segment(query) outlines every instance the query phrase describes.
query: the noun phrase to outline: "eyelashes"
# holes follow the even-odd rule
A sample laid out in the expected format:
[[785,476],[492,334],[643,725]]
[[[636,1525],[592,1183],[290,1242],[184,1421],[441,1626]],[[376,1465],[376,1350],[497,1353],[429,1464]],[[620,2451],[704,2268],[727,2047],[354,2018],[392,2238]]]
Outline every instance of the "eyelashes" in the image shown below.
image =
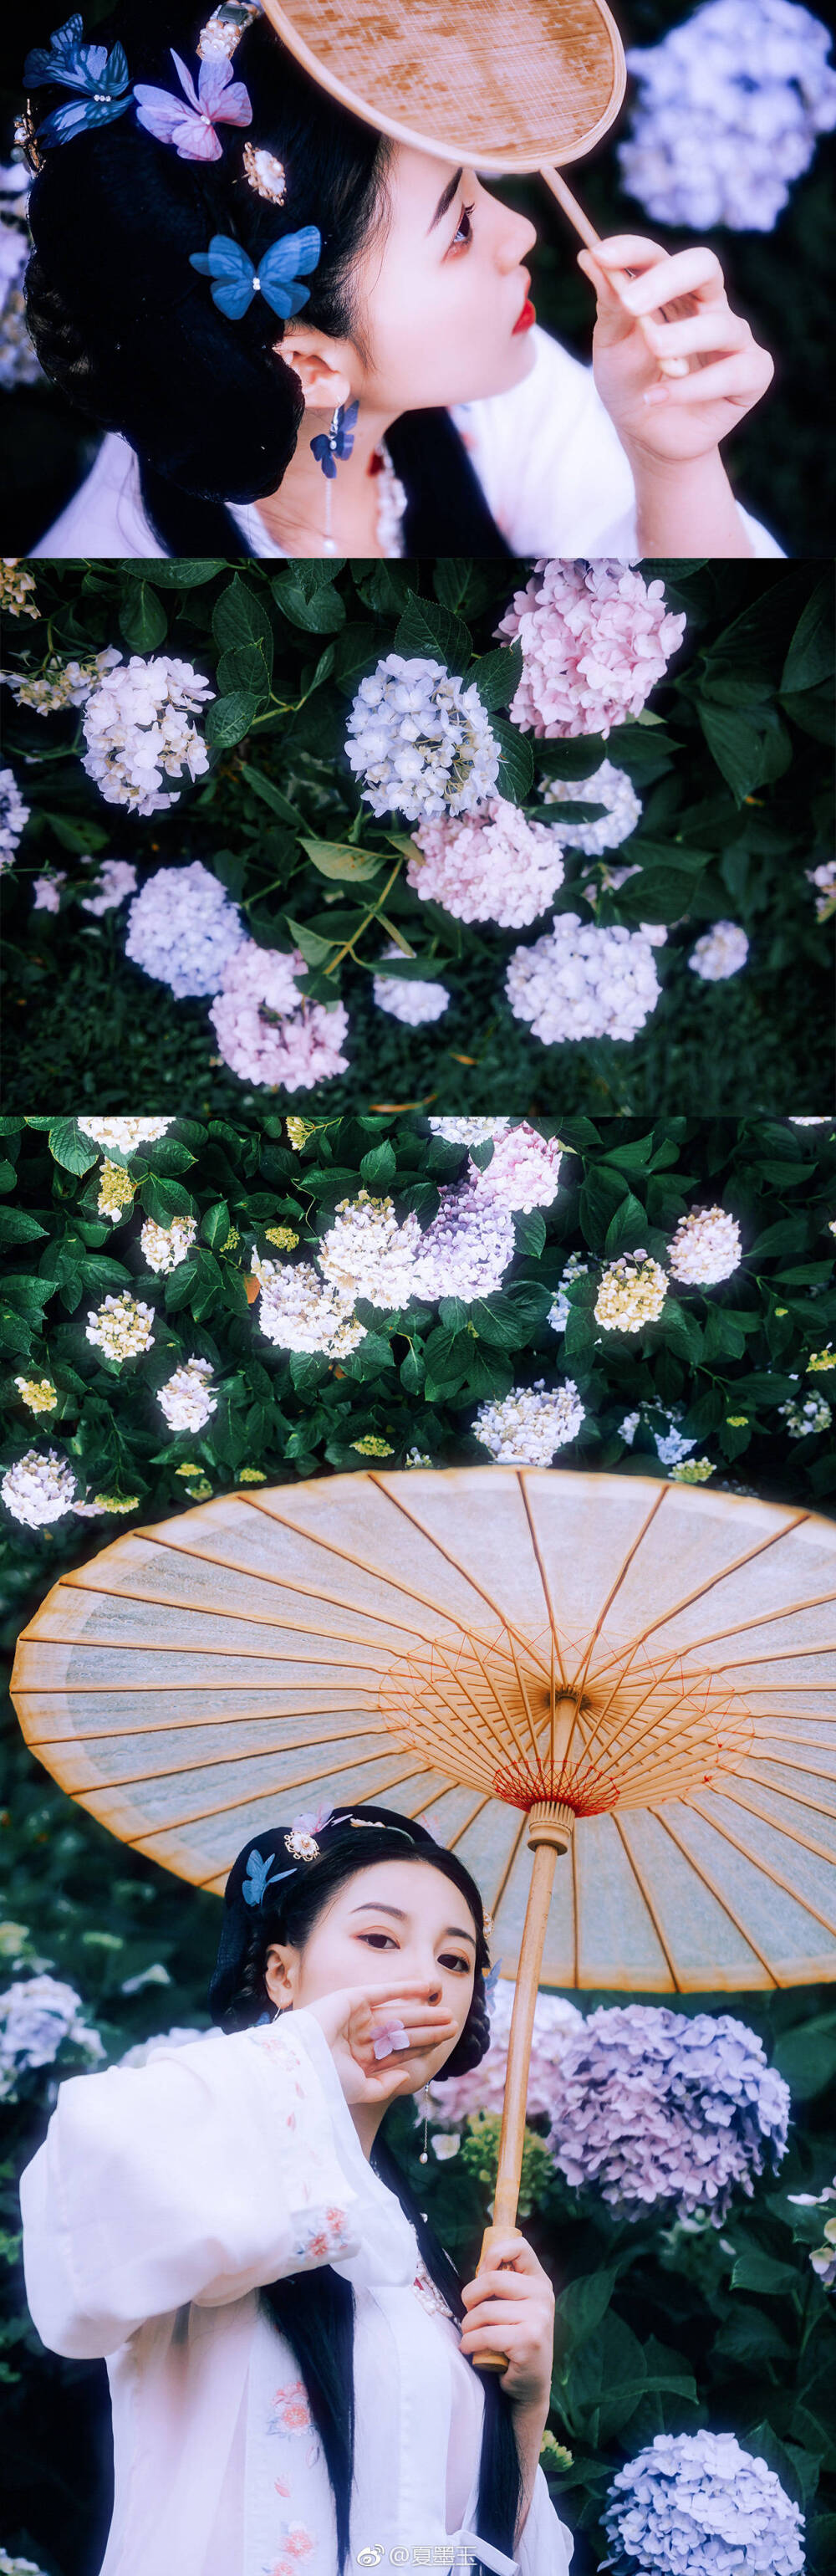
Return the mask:
[[475,200],[463,205],[459,220],[459,225],[451,243],[450,247],[461,246],[468,246],[473,237],[473,229],[471,221]]
[[[440,1964],[449,1965],[466,1973],[469,1968],[471,1962],[460,1957],[455,1957],[451,1954],[447,1954],[442,1957]],[[368,1932],[357,1937],[368,1943],[379,1943],[383,1941],[391,1941],[392,1936],[381,1932]]]

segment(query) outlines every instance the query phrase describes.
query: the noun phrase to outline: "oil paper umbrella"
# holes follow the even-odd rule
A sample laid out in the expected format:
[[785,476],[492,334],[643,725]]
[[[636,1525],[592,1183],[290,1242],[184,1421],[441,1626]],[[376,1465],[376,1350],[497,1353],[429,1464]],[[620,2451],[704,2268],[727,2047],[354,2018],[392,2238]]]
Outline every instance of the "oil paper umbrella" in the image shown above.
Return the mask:
[[[263,10],[291,52],[323,87],[366,122],[419,149],[496,176],[539,172],[588,249],[601,239],[555,165],[582,157],[606,134],[623,101],[627,74],[621,39],[606,0],[410,0],[409,8],[382,9],[362,0],[263,0]],[[688,371],[687,359],[657,358],[660,373],[681,375]]]
[[497,1466],[348,1475],[229,1494],[151,1527],[131,1530],[56,1584],[19,1640],[11,1688],[28,1745],[63,1788],[117,1836],[196,1886],[221,1894],[235,1853],[283,1807],[393,1799],[460,1854],[484,1891],[505,1975],[517,1977],[494,2213],[480,2260],[516,2215],[537,1985],[666,1993],[763,1988],[836,1978],[836,1523],[778,1505],[639,1477]]

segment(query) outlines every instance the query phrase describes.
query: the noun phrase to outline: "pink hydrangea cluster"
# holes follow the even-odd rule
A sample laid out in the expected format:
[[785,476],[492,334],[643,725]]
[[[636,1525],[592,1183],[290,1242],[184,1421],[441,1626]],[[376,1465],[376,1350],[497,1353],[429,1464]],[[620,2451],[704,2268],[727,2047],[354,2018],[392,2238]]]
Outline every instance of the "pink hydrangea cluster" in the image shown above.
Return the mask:
[[523,1122],[494,1138],[492,1160],[479,1174],[475,1185],[481,1196],[491,1196],[516,1213],[550,1205],[556,1197],[562,1150],[559,1140],[542,1136],[528,1121]]
[[293,1090],[306,1088],[348,1069],[348,1059],[339,1051],[348,1031],[348,1017],[342,1003],[332,1009],[305,1001],[294,978],[306,969],[300,950],[288,953],[264,949],[247,938],[226,961],[223,984],[209,1011],[224,1061],[241,1078]]
[[594,562],[539,560],[525,589],[517,592],[496,633],[521,642],[524,669],[509,714],[520,729],[545,738],[599,734],[606,739],[611,727],[639,714],[681,642],[687,619],[666,609],[663,582],[646,583],[638,570],[606,557]]
[[456,917],[467,921],[490,920],[504,927],[528,926],[548,907],[563,880],[564,870],[557,829],[532,821],[507,800],[494,797],[478,815],[424,822],[413,836],[417,855],[408,861],[407,880],[422,900],[434,900]]

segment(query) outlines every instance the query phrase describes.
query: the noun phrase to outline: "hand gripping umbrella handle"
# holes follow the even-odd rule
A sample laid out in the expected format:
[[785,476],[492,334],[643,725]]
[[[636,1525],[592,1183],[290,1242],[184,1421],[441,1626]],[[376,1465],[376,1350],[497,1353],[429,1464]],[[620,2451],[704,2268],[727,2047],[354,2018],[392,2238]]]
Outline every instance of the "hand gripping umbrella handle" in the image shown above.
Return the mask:
[[[543,178],[587,248],[593,251],[601,239],[558,170],[552,167],[543,167],[540,174]],[[670,377],[679,377],[688,373],[688,360],[681,357],[660,357],[655,350],[650,352],[654,356],[660,375]],[[642,336],[647,340],[645,321],[648,317],[633,317],[638,319]],[[669,320],[674,318],[661,306],[662,319]],[[612,279],[614,291],[618,293],[617,276]],[[629,270],[624,273],[629,277],[635,273]]]
[[[568,1841],[567,1831],[555,1822],[548,1839],[535,1846],[511,2024],[493,2220],[484,2233],[477,2270],[489,2259],[493,2244],[515,2227],[523,2150],[528,2076],[534,2018],[556,1858]],[[476,2368],[503,2373],[508,2367],[508,2355],[485,2349],[470,2356]]]

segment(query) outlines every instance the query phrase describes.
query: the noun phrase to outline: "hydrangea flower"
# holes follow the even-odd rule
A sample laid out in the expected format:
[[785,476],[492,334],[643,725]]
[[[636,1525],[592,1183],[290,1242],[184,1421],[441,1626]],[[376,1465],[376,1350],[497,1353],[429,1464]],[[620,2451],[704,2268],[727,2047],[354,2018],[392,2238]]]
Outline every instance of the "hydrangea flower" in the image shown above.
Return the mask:
[[490,1163],[481,1171],[473,1165],[476,1176],[474,1186],[479,1194],[497,1199],[514,1212],[525,1212],[552,1204],[557,1194],[559,1172],[563,1150],[558,1139],[544,1137],[526,1120],[493,1139],[494,1149]]
[[836,74],[827,60],[830,29],[794,0],[709,0],[653,47],[629,49],[626,62],[641,84],[631,130],[619,147],[622,183],[657,223],[686,226],[699,233],[723,223],[733,229],[771,230],[788,201],[791,182],[810,167],[818,134],[836,126]]
[[[695,1438],[686,1438],[677,1427],[686,1410],[682,1405],[666,1407],[643,1398],[637,1407],[626,1415],[619,1426],[619,1436],[631,1447],[640,1422],[645,1422],[652,1433],[659,1458],[664,1465],[672,1469],[679,1466],[696,1446]],[[663,1430],[658,1427],[660,1416],[664,1426]]]
[[56,1389],[52,1381],[46,1377],[40,1380],[30,1380],[21,1375],[15,1377],[14,1383],[25,1406],[36,1414],[54,1410],[58,1401]]
[[97,1214],[107,1216],[114,1225],[121,1220],[123,1213],[131,1204],[136,1193],[137,1184],[123,1166],[105,1158],[99,1178],[99,1190],[97,1202]]
[[836,861],[832,860],[804,872],[808,880],[818,890],[815,903],[816,918],[821,922],[830,918],[836,908]]
[[661,2433],[613,2476],[602,2518],[612,2553],[602,2564],[615,2576],[689,2576],[756,2576],[801,2576],[804,2567],[802,2514],[763,2459],[745,2451],[734,2436],[701,2429],[695,2435]]
[[561,823],[560,830],[563,846],[576,848],[586,856],[595,857],[622,844],[637,826],[643,809],[628,773],[618,768],[606,758],[597,770],[584,780],[542,780],[542,791],[544,803],[602,803],[606,810],[597,821]]
[[686,1285],[712,1285],[728,1277],[741,1265],[741,1235],[739,1222],[716,1203],[711,1208],[695,1208],[680,1219],[667,1252],[672,1276]]
[[77,1490],[76,1481],[65,1459],[53,1448],[42,1454],[33,1449],[27,1452],[6,1471],[0,1485],[3,1501],[14,1518],[33,1528],[47,1525],[63,1516],[70,1507]]
[[305,1001],[294,978],[305,969],[301,951],[288,953],[264,949],[246,938],[227,960],[223,981],[209,1012],[223,1060],[241,1078],[293,1090],[308,1088],[348,1070],[348,1058],[340,1052],[348,1031],[348,1017],[342,1003],[330,1008]]
[[169,1273],[184,1261],[196,1237],[197,1223],[193,1217],[173,1218],[169,1226],[163,1228],[147,1217],[140,1231],[140,1244],[147,1265],[157,1273]]
[[515,1252],[515,1232],[509,1203],[482,1187],[483,1175],[475,1175],[472,1182],[441,1187],[439,1211],[420,1239],[413,1295],[436,1300],[441,1297],[455,1297],[467,1303],[498,1290]]
[[640,1331],[645,1325],[658,1319],[664,1306],[668,1283],[666,1273],[658,1263],[643,1250],[637,1249],[634,1253],[622,1255],[604,1267],[594,1308],[595,1317],[606,1329],[625,1332]]
[[54,913],[59,913],[61,890],[66,882],[67,872],[55,869],[49,874],[40,874],[33,880],[33,909],[42,909]]
[[13,617],[26,616],[38,618],[40,612],[37,604],[35,575],[20,558],[1,558],[0,563],[0,610]]
[[518,1386],[502,1399],[484,1403],[478,1410],[473,1425],[474,1436],[489,1450],[496,1462],[548,1466],[558,1448],[574,1440],[585,1416],[575,1382],[568,1378],[560,1388],[547,1390],[543,1378],[528,1389]]
[[747,935],[740,926],[730,921],[720,920],[698,939],[688,961],[688,965],[702,980],[713,981],[725,980],[745,966],[749,945]]
[[45,716],[70,706],[78,708],[86,704],[94,687],[103,680],[122,659],[116,648],[107,648],[81,663],[76,660],[63,661],[60,655],[51,654],[40,676],[3,672],[0,677],[12,692],[17,703]]
[[[376,1005],[406,1025],[416,1026],[436,1021],[446,1010],[451,999],[449,990],[444,984],[431,978],[411,979],[379,973],[373,976],[373,997]],[[399,957],[402,953],[395,941],[390,941],[381,953],[384,960]]]
[[25,803],[19,791],[11,768],[2,768],[0,772],[0,873],[14,863],[17,847],[30,815],[30,809]]
[[492,921],[504,927],[526,927],[548,908],[565,876],[557,830],[527,819],[513,804],[495,796],[480,814],[456,820],[450,817],[423,823],[413,837],[417,855],[407,862],[407,882],[423,900],[438,902],[452,915],[466,921]]
[[[130,863],[107,857],[97,867],[95,894],[80,898],[81,908],[99,918],[107,911],[117,907],[137,890],[136,868]],[[95,860],[82,863],[97,865]]]
[[221,883],[199,860],[181,867],[161,867],[148,877],[129,908],[124,952],[148,974],[168,984],[177,997],[218,993],[228,962],[245,939],[238,908],[233,904]]
[[[484,2111],[501,2114],[504,2104],[511,2018],[515,1994],[515,1982],[499,1978],[489,1999],[490,2047],[477,2068],[446,2081],[432,2080],[427,2091],[434,2122],[441,2130],[455,2128],[465,2119]],[[551,2114],[554,2064],[570,2034],[584,2023],[580,2009],[567,2000],[538,1990],[535,2010],[526,2104],[527,2118]]]
[[582,923],[579,915],[564,912],[531,946],[514,949],[506,973],[506,992],[513,1016],[530,1022],[534,1035],[549,1044],[606,1036],[630,1041],[644,1024],[658,1001],[660,989],[651,943],[642,932],[632,932],[622,925],[602,926]]
[[376,1197],[363,1187],[355,1199],[346,1198],[337,1203],[334,1219],[320,1241],[318,1259],[323,1275],[351,1306],[358,1296],[385,1310],[399,1309],[421,1293],[416,1279],[423,1242],[417,1217],[411,1212],[399,1223],[391,1196]]
[[496,791],[500,754],[475,685],[450,676],[440,663],[423,657],[405,658],[393,651],[380,660],[374,672],[361,681],[349,717],[346,753],[353,772],[364,781],[361,794],[377,816],[395,812],[411,820],[468,812]]
[[355,1350],[365,1337],[367,1328],[354,1317],[352,1292],[325,1281],[310,1263],[277,1263],[260,1258],[254,1250],[251,1264],[260,1289],[258,1324],[267,1339],[281,1348],[324,1353],[331,1358],[343,1358]]
[[698,1459],[690,1459],[682,1463],[676,1463],[671,1467],[670,1480],[689,1484],[707,1483],[715,1471],[713,1462],[704,1456]]
[[0,1997],[0,2098],[17,2100],[16,2081],[22,2072],[52,2064],[65,2040],[80,2048],[90,2057],[98,2060],[106,2055],[101,2036],[85,2019],[81,1999],[71,1986],[44,1973],[15,1982]]
[[806,1368],[808,1373],[829,1371],[836,1368],[836,1351],[829,1341],[820,1352],[811,1353],[806,1363]]
[[87,1117],[79,1115],[77,1122],[82,1132],[87,1135],[100,1147],[110,1147],[125,1153],[132,1153],[142,1144],[158,1141],[176,1121],[172,1118]]
[[511,1119],[506,1116],[497,1118],[475,1117],[435,1117],[428,1120],[429,1129],[447,1141],[463,1143],[469,1146],[494,1140],[509,1129]]
[[521,643],[524,670],[510,709],[511,722],[543,739],[595,733],[607,737],[612,726],[640,713],[683,638],[686,614],[667,611],[661,580],[646,584],[639,571],[611,558],[589,562],[539,559],[525,589],[517,592],[496,633]]
[[142,2067],[147,2064],[153,2052],[162,2049],[177,2048],[191,2044],[210,2035],[205,2029],[180,2026],[175,2026],[166,2032],[154,2035],[141,2042],[135,2043],[119,2057],[111,2062],[122,2067]]
[[720,2224],[737,2189],[752,2197],[754,2176],[777,2170],[787,2148],[790,2095],[784,2079],[768,2065],[760,2038],[735,2017],[634,2005],[596,2008],[566,2043],[555,2068],[551,2094],[549,2143],[557,2167],[573,2187],[593,2187],[607,2203],[633,2218],[646,2207],[671,2204],[681,2218],[706,2209]]
[[791,1400],[780,1405],[777,1413],[787,1421],[789,1438],[797,1439],[813,1435],[828,1429],[832,1419],[832,1408],[823,1396],[813,1394],[801,1401]]
[[176,1431],[201,1429],[217,1407],[217,1396],[211,1388],[213,1369],[209,1361],[194,1355],[181,1364],[158,1391],[158,1400],[169,1427]]
[[[810,2262],[825,2289],[833,2289],[836,2285],[836,2212],[826,2218],[823,2231],[825,2241],[822,2246],[810,2251]],[[791,2193],[786,2196],[793,2205],[809,2208],[828,2209],[836,2199],[836,2177],[834,2183],[823,2188],[819,2194]]]
[[154,1309],[127,1290],[116,1296],[108,1295],[99,1309],[89,1310],[85,1337],[101,1349],[108,1358],[120,1363],[149,1349],[153,1340]]
[[[133,654],[126,665],[119,656],[88,697],[83,720],[87,750],[82,763],[107,802],[123,804],[145,818],[176,803],[186,774],[193,779],[208,769],[207,747],[192,719],[215,694],[207,680],[188,663],[165,654],[146,659]],[[162,790],[163,776],[178,780],[174,791]]]
[[573,1252],[568,1257],[561,1274],[561,1282],[546,1319],[553,1329],[561,1333],[565,1331],[571,1309],[571,1302],[566,1291],[578,1277],[589,1275],[590,1264]]
[[27,207],[31,176],[21,164],[13,163],[0,169],[0,388],[10,391],[20,385],[36,383],[43,376],[27,325],[24,288],[25,273],[31,248],[26,223]]

